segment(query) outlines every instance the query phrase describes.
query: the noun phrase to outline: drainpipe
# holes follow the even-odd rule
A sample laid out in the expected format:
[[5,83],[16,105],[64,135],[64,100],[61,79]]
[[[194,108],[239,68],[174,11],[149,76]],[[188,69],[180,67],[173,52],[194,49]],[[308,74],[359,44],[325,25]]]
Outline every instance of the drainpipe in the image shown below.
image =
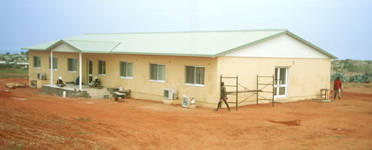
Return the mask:
[[83,53],[79,52],[79,89],[81,92],[82,88],[82,54]]

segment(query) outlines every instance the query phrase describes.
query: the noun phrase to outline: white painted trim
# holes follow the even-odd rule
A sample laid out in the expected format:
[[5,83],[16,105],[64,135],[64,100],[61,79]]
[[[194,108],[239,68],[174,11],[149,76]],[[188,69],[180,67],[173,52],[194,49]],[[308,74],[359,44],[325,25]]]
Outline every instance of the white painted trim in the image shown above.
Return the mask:
[[79,52],[79,90],[82,90],[82,54],[83,53]]
[[202,84],[197,84],[185,83],[185,85],[189,86],[200,87],[204,87],[206,85]]
[[148,80],[152,82],[165,83],[165,80]]
[[133,79],[133,77],[127,76],[120,76],[121,79]]

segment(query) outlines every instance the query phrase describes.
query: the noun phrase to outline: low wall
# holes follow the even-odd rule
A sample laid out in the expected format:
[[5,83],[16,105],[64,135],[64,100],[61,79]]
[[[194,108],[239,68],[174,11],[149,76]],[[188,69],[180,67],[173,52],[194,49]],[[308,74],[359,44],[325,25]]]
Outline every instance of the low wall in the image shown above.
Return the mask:
[[73,89],[66,88],[54,87],[56,86],[43,85],[42,88],[42,93],[54,95],[58,96],[62,96],[64,91],[66,92],[66,97],[87,97],[88,99],[89,95],[87,92],[88,91],[80,91]]

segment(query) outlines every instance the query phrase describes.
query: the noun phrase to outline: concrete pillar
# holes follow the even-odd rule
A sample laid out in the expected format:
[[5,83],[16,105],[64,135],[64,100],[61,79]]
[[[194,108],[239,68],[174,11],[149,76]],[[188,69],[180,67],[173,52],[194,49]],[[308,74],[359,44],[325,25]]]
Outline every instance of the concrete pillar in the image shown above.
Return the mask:
[[54,85],[53,84],[53,52],[51,49],[50,54],[50,67],[51,65],[50,70],[50,86]]
[[83,53],[79,52],[79,90],[82,90],[82,54]]

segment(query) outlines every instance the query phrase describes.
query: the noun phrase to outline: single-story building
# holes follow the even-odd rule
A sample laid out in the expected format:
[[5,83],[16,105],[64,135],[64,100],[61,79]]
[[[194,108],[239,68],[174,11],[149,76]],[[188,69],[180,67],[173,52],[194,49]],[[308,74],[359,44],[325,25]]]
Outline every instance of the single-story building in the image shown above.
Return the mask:
[[[177,93],[174,102],[178,104],[183,95],[194,97],[196,101],[196,105],[210,107],[215,107],[219,100],[220,92],[220,76],[239,76],[239,90],[251,89],[258,90],[258,81],[257,76],[273,76],[273,81],[267,81],[273,83],[272,91],[276,101],[293,101],[320,97],[320,89],[330,89],[330,83],[331,59],[335,59],[336,57],[287,30],[246,30],[244,31],[217,31],[193,32],[133,33],[86,34],[23,48],[29,50],[29,79],[39,81],[38,88],[43,84],[55,84],[58,77],[63,77],[64,81],[75,81],[76,78],[81,77],[79,89],[82,89],[82,85],[87,84],[91,78],[96,76],[101,80],[104,87],[121,87],[132,90],[132,98],[159,101],[163,101],[165,91]],[[240,94],[241,99],[253,99],[239,105],[254,103],[256,96],[252,96]],[[46,75],[47,80],[38,80],[40,73]],[[225,80],[227,85],[235,82]]]

